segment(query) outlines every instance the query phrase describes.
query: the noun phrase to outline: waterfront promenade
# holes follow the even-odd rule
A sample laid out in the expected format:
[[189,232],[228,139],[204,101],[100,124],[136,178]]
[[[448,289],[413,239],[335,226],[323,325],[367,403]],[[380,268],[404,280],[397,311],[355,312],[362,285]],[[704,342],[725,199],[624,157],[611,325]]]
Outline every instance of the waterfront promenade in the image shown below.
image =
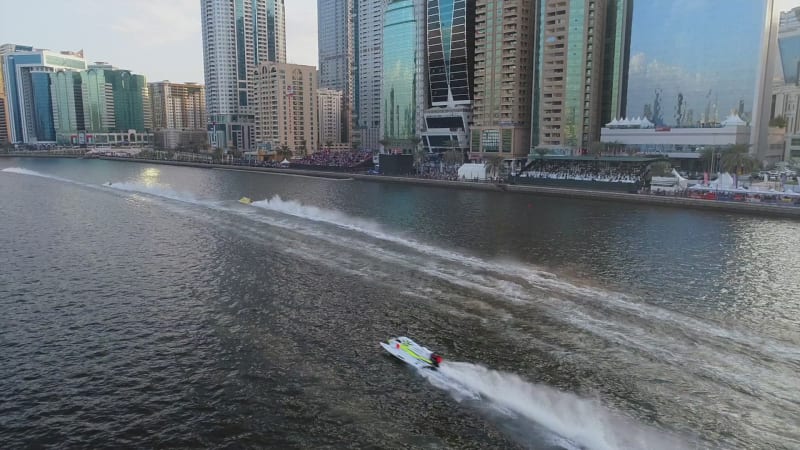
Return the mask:
[[[113,157],[99,157],[94,159],[191,167],[210,169],[306,176],[337,179],[355,179],[364,181],[429,186],[452,189],[460,189],[488,191],[589,200],[623,202],[657,206],[760,215],[776,217],[800,218],[800,208],[796,207],[764,204],[743,203],[663,196],[571,188],[564,188],[500,183],[427,179],[412,177],[392,176],[307,169],[277,168],[165,160]],[[80,158],[76,155],[55,155],[16,153],[0,154],[0,157],[70,158]]]

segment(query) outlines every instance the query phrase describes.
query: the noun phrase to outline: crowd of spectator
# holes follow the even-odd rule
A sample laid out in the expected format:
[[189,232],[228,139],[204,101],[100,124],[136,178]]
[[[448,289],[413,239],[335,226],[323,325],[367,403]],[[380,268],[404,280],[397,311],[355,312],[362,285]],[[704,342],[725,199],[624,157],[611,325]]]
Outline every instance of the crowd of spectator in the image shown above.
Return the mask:
[[335,151],[324,149],[300,159],[295,159],[291,160],[291,165],[325,167],[348,168],[355,168],[371,161],[373,156],[371,151]]
[[527,171],[521,174],[522,177],[545,179],[588,181],[622,183],[638,183],[642,180],[643,168],[639,166],[605,166],[592,162],[575,161],[566,164],[560,161],[558,162],[549,162],[537,163]]
[[457,181],[459,180],[457,166],[450,166],[438,163],[428,163],[420,166],[418,172],[414,175],[419,178],[436,180]]

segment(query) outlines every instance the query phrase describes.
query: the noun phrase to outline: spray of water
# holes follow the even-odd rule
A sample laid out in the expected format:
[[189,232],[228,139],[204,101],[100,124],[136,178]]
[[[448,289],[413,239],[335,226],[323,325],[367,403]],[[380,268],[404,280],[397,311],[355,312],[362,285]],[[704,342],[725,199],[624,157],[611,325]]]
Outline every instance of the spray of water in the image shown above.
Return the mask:
[[[518,415],[586,448],[602,450],[611,449],[674,449],[686,446],[676,438],[635,423],[605,407],[598,401],[579,397],[573,394],[560,391],[549,386],[531,383],[516,375],[497,371],[473,364],[457,362],[443,363],[439,371],[442,376],[453,381],[459,396],[466,390],[473,392],[486,401],[511,411]],[[447,384],[437,380],[434,385],[440,388],[452,390]]]

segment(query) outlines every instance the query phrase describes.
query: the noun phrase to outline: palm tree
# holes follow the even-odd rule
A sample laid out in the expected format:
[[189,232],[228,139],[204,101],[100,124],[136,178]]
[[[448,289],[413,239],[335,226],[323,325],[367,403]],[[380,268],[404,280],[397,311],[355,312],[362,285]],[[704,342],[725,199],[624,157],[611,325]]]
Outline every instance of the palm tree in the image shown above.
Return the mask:
[[503,167],[503,156],[496,155],[488,158],[484,161],[484,165],[488,173],[490,173],[491,178],[498,178]]
[[384,138],[384,139],[379,140],[378,142],[386,151],[386,147],[388,147],[390,143],[390,141],[389,140]]
[[329,139],[325,141],[325,145],[329,150],[333,143],[333,141]]
[[285,160],[287,160],[291,158],[293,153],[287,144],[281,144],[276,151],[276,155],[278,158],[279,162]]
[[305,157],[308,155],[307,142],[306,140],[302,140],[301,143],[300,150],[299,148],[299,153],[301,157]]
[[667,176],[671,174],[673,169],[672,164],[668,161],[658,161],[650,164],[650,174],[653,176],[663,177]]
[[449,166],[454,166],[458,165],[463,162],[463,154],[459,150],[455,149],[450,149],[445,152],[443,156],[445,163]]
[[769,121],[769,127],[776,128],[780,128],[784,129],[786,128],[788,123],[786,117],[785,117],[781,115],[775,117]]
[[422,167],[427,159],[428,153],[423,147],[416,146],[413,151],[414,164],[418,172],[421,172]]
[[[721,159],[721,167],[725,172],[732,173],[739,175],[750,173],[759,167],[759,163],[756,159],[749,155],[749,150],[747,145],[741,144],[735,144],[726,149],[722,154]],[[738,178],[737,180],[737,188],[738,186]]]

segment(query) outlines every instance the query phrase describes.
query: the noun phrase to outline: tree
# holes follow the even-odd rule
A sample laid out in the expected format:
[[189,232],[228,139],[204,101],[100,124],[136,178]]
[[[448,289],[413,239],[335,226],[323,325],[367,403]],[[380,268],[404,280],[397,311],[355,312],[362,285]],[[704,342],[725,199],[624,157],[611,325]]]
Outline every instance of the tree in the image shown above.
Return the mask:
[[787,118],[781,115],[770,119],[769,123],[769,127],[776,128],[780,128],[784,129],[787,127],[788,123]]
[[300,156],[305,158],[308,155],[307,142],[306,140],[302,140],[301,143],[299,151]]
[[723,171],[730,173],[740,174],[751,173],[760,166],[756,159],[749,155],[749,149],[747,145],[741,144],[736,144],[729,147],[722,153],[720,163]]
[[413,153],[419,148],[419,144],[422,142],[422,138],[419,136],[413,136],[413,137],[409,139],[409,141],[412,145],[412,153]]
[[455,166],[463,163],[463,154],[457,149],[451,149],[446,151],[443,155],[443,159],[446,165],[451,166]]
[[384,149],[385,151],[388,146],[389,146],[390,142],[389,140],[384,138],[384,139],[379,140],[378,142]]
[[330,149],[331,145],[332,147],[333,141],[329,139],[325,141],[325,144],[326,148]]
[[285,143],[281,145],[280,145],[276,151],[276,155],[279,162],[285,160],[291,159],[293,153],[290,149],[288,145]]
[[541,147],[538,147],[534,149],[534,154],[535,152],[538,156],[540,160],[544,160],[544,156],[548,154],[549,153],[549,149]]
[[650,164],[650,174],[653,176],[663,177],[671,175],[673,169],[672,164],[668,161],[658,161]]
[[423,148],[418,146],[413,149],[414,164],[418,172],[421,172],[422,167],[427,160],[428,152]]
[[221,149],[219,148],[214,148],[213,153],[213,160],[216,162],[221,162],[223,154]]
[[491,178],[497,178],[500,176],[503,166],[503,162],[504,160],[502,156],[496,155],[488,158],[484,161],[484,165]]

